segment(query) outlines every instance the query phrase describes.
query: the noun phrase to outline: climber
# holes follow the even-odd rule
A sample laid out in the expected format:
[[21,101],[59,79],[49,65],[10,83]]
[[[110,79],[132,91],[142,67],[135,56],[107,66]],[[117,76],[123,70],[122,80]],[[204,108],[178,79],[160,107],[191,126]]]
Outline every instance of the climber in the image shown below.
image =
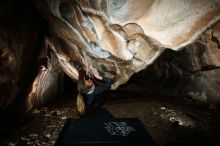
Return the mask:
[[77,87],[79,92],[77,96],[77,111],[80,116],[83,116],[88,108],[97,108],[99,107],[103,104],[104,100],[104,96],[102,94],[104,90],[110,89],[110,88],[113,83],[115,81],[109,78],[100,76],[100,75],[96,69],[92,69],[92,76],[88,75],[84,75],[84,78],[78,80]]

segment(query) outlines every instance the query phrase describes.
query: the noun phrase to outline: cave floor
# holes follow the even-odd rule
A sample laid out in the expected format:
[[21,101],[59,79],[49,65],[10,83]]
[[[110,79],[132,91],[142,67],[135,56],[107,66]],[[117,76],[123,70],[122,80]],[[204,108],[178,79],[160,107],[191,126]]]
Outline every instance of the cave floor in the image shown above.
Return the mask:
[[[220,128],[220,117],[219,110],[212,106],[208,108],[206,105],[202,105],[193,101],[180,99],[176,97],[165,97],[161,95],[153,95],[137,92],[119,91],[121,92],[109,92],[106,96],[107,100],[103,107],[107,109],[112,115],[118,118],[121,117],[137,117],[142,121],[153,140],[159,145],[164,145],[168,143],[178,143],[193,144],[191,143],[213,144],[219,142]],[[61,130],[64,123],[67,118],[79,118],[74,109],[74,97],[69,98],[74,95],[68,94],[62,98],[66,100],[60,100],[54,104],[46,107],[41,107],[32,111],[32,113],[28,114],[23,120],[18,122],[19,123],[8,128],[1,126],[0,131],[0,145],[15,146],[28,146],[26,145],[36,146],[40,145],[51,146],[54,144],[60,130]]]

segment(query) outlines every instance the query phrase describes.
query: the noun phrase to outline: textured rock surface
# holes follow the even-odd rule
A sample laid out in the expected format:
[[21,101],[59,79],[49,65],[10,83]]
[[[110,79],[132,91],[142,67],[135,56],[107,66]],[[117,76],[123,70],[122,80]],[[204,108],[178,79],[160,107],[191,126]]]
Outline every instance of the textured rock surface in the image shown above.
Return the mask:
[[220,23],[219,23],[213,27],[214,28],[207,31],[207,32],[203,34],[199,40],[191,46],[193,48],[189,48],[185,49],[188,50],[195,51],[190,55],[191,65],[192,63],[191,70],[189,66],[189,65],[185,67],[185,70],[190,69],[187,71],[189,71],[193,72],[191,76],[190,77],[190,81],[183,91],[183,94],[187,94],[196,100],[202,101],[208,103],[213,103],[219,105],[220,105],[220,95],[219,91],[220,79],[220,71],[219,73],[220,65],[220,45],[219,41],[220,39],[219,34],[220,28],[219,30],[219,25]]
[[220,93],[220,71],[218,68],[217,70],[205,71],[200,71],[191,76],[191,80],[184,90],[185,91],[189,93],[186,93],[194,99],[194,100],[201,101],[207,103],[217,104],[220,105],[220,99],[219,101]]
[[[63,72],[69,76],[74,82],[78,80],[79,73],[78,72],[79,67],[83,67],[89,74],[92,68],[97,68],[102,75],[110,76],[115,75],[115,82],[112,86],[112,89],[116,89],[121,85],[127,83],[133,74],[143,70],[151,64],[168,48],[175,50],[183,50],[179,53],[173,53],[174,56],[172,60],[165,56],[160,59],[150,67],[153,75],[158,82],[163,81],[162,86],[167,86],[167,89],[178,91],[185,85],[185,81],[180,87],[175,85],[189,77],[194,73],[200,71],[219,68],[219,48],[220,26],[218,22],[220,18],[220,0],[191,0],[187,1],[177,0],[164,1],[152,0],[114,0],[110,1],[104,0],[34,0],[33,3],[27,0],[19,2],[11,0],[6,2],[2,2],[0,9],[1,24],[0,31],[0,64],[1,62],[0,83],[1,88],[0,95],[0,107],[6,107],[16,99],[26,103],[28,109],[31,109],[35,104],[43,103],[58,93],[59,86]],[[169,87],[169,85],[174,85],[175,89]]]
[[145,86],[147,90],[156,93],[159,91],[167,95],[180,96],[188,96],[194,100],[203,102],[208,103],[220,105],[219,102],[219,81],[220,77],[219,68],[220,70],[219,53],[220,53],[218,31],[219,33],[219,22],[215,26],[204,33],[193,43],[185,47],[180,51],[177,52],[173,51],[167,50],[151,65],[145,70],[134,78],[133,77],[132,81]]
[[[50,34],[47,39],[49,45],[56,53],[61,64],[70,64],[68,65],[62,65],[66,73],[70,75],[73,79],[77,80],[78,75],[74,65],[71,65],[71,60],[77,60],[89,72],[94,67],[105,73],[112,72],[116,72],[116,80],[111,89],[116,89],[119,85],[126,83],[129,78],[135,73],[145,68],[155,60],[163,51],[165,46],[176,50],[190,43],[210,25],[219,20],[219,1],[168,1],[170,2],[162,1],[135,1],[131,0],[127,1],[123,0],[119,1],[61,1],[57,0],[55,1],[36,1],[35,3],[38,9],[49,23]],[[59,47],[60,41],[66,46]],[[130,12],[131,9],[138,9],[138,11]],[[64,53],[65,49],[69,53]],[[108,70],[103,70],[103,67]]]

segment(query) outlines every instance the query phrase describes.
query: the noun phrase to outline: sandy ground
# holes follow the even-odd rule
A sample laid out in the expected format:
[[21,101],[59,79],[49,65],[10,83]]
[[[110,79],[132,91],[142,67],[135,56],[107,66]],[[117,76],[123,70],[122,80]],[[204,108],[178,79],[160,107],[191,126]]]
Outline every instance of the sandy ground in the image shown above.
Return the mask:
[[[180,99],[176,97],[165,97],[161,95],[153,95],[139,92],[115,91],[106,93],[106,103],[102,106],[105,108],[115,117],[138,117],[143,123],[146,129],[154,141],[159,145],[165,145],[172,142],[179,143],[194,143],[211,144],[219,142],[218,138],[220,134],[220,115],[218,110],[214,107],[207,108],[207,106],[190,100],[191,99]],[[15,121],[16,124],[7,128],[1,125],[0,132],[0,145],[3,146],[50,146],[54,145],[59,133],[61,130],[64,123],[67,118],[79,118],[74,109],[75,107],[75,100],[74,95],[67,94],[54,104],[48,106],[40,107],[34,110],[26,116],[20,121]]]

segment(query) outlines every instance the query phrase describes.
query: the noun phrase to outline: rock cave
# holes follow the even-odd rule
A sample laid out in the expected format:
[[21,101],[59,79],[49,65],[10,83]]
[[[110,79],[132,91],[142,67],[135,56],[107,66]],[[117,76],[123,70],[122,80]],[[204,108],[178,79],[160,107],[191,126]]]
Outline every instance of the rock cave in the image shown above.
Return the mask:
[[103,107],[115,117],[138,117],[155,143],[159,146],[176,144],[219,145],[220,125],[220,21],[220,0],[19,0],[1,1],[0,10],[0,123],[0,146],[53,146],[67,118],[72,118],[76,119],[80,118],[76,111],[77,83],[80,76],[80,71],[84,70],[87,74],[92,74],[92,70],[96,69],[100,75],[111,78],[115,81],[105,93],[105,103]]

